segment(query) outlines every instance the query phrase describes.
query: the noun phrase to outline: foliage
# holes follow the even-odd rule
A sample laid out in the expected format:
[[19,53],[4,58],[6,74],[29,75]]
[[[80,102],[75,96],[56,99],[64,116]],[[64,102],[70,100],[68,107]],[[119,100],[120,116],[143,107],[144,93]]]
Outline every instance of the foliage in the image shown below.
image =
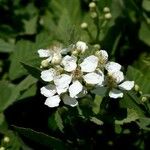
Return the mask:
[[[0,148],[4,147],[9,150],[65,149],[95,149],[98,147],[104,149],[119,149],[123,148],[130,149],[138,149],[143,150],[148,148],[150,125],[150,55],[150,0],[133,0],[129,1],[123,0],[96,0],[96,11],[100,20],[99,25],[97,18],[91,17],[94,10],[89,10],[89,0],[37,0],[28,1],[16,0],[1,0],[0,4],[0,94]],[[106,96],[107,91],[101,91],[96,95],[94,93],[87,94],[84,98],[80,98],[78,106],[73,108],[68,106],[61,106],[58,108],[49,108],[44,105],[44,98],[40,93],[40,88],[43,84],[40,78],[40,74],[41,70],[40,65],[41,61],[38,56],[37,50],[48,48],[55,45],[59,45],[65,47],[80,40],[85,41],[96,48],[106,49],[110,56],[110,60],[115,60],[121,64],[128,80],[135,80],[135,86],[133,90],[125,93],[123,98],[119,99],[112,99]],[[105,18],[104,7],[110,7],[111,18]],[[87,28],[80,27],[83,22],[87,23]],[[9,141],[5,140],[5,136],[9,138]]]

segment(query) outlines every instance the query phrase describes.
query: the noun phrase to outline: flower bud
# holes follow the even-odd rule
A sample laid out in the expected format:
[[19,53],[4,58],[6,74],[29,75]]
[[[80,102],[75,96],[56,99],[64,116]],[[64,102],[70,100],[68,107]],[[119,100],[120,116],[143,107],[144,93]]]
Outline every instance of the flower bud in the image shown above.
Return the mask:
[[95,43],[94,48],[99,49],[101,48],[100,44],[96,44]]
[[82,30],[83,29],[87,29],[88,28],[88,24],[85,22],[84,21],[81,25]]
[[62,58],[61,54],[56,53],[55,52],[51,62],[53,64],[59,64],[60,63]]
[[108,20],[112,18],[112,17],[111,13],[107,13],[104,15],[105,19],[109,19]]
[[5,147],[0,147],[0,150],[5,150]]
[[110,11],[109,7],[104,7],[103,10],[104,13],[109,13]]
[[48,67],[49,63],[50,62],[46,59],[47,60],[43,60],[41,63],[41,65],[42,68],[45,67],[43,68]]
[[87,48],[88,50],[88,47],[85,42],[79,41],[76,43],[76,48],[79,52],[84,53]]
[[96,6],[95,2],[90,2],[89,4],[89,8],[92,9],[96,8]]
[[92,12],[90,15],[92,16],[90,17],[94,19],[97,18],[97,13],[95,12]]
[[142,102],[146,102],[148,100],[147,97],[143,96],[141,100]]
[[139,87],[137,84],[135,84],[134,89],[137,93],[138,92],[140,88]]
[[72,50],[72,55],[76,56],[80,53],[79,52],[76,48],[73,52]]
[[3,140],[5,143],[9,143],[10,142],[10,138],[7,136],[6,135],[3,139]]

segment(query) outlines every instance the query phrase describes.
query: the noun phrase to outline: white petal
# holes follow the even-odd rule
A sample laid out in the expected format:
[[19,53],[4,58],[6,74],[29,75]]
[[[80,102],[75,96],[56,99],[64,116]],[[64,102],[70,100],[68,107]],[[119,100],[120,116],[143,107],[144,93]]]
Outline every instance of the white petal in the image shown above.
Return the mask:
[[57,93],[60,94],[66,92],[69,87],[70,82],[71,84],[72,77],[66,74],[62,74],[58,76],[57,75],[54,79],[54,82],[56,86]]
[[108,53],[104,50],[100,50],[98,54],[99,56],[100,62],[106,63],[108,59]]
[[64,70],[70,72],[75,70],[77,66],[76,61],[77,61],[76,57],[73,57],[68,55],[64,57],[62,61],[62,65],[64,66]]
[[56,86],[56,90],[59,95],[66,92],[68,90],[69,86],[70,85],[63,87],[65,86]]
[[119,85],[120,90],[121,89],[126,90],[131,90],[134,86],[134,81],[126,81],[122,83]]
[[38,51],[39,57],[48,57],[52,55],[52,52],[51,54],[50,50],[39,49]]
[[115,89],[112,89],[109,93],[109,95],[110,97],[115,99],[118,98],[122,98],[123,97],[123,93],[119,90]]
[[57,95],[47,98],[44,104],[48,106],[49,107],[55,107],[59,106],[59,104],[61,100],[59,96]]
[[124,76],[123,72],[119,71],[115,71],[117,72],[108,72],[108,74],[112,76],[116,83],[118,84],[124,80]]
[[55,93],[56,95],[56,89],[54,85],[50,84],[46,86],[45,86],[40,89],[42,95],[44,95],[46,97],[50,97],[54,95]]
[[69,89],[70,97],[74,98],[72,97],[74,97],[82,91],[83,87],[81,83],[77,80],[75,82],[74,81],[72,85],[70,85]]
[[56,75],[56,71],[52,68],[51,69],[42,71],[41,73],[41,77],[43,81],[45,81],[49,82],[53,80],[55,75]]
[[63,98],[63,100],[64,104],[74,107],[78,105],[78,101],[74,98],[69,97],[71,96],[65,95]]
[[93,73],[89,73],[83,76],[84,79],[86,83],[91,84],[102,84],[103,80],[104,82],[104,78],[103,74],[97,73],[91,72]]
[[75,98],[80,98],[84,97],[87,93],[87,90],[84,88],[82,88],[82,90],[78,95],[77,94]]
[[122,66],[118,63],[114,62],[108,62],[105,67],[105,69],[109,72],[113,72],[120,71],[121,67]]
[[80,65],[82,73],[83,72],[91,72],[95,71],[96,67],[97,69],[98,62],[98,58],[96,56],[92,55],[84,59],[82,63]]
[[88,47],[85,42],[79,41],[76,43],[76,47],[79,51],[80,49],[82,53],[83,52],[87,49],[88,49]]

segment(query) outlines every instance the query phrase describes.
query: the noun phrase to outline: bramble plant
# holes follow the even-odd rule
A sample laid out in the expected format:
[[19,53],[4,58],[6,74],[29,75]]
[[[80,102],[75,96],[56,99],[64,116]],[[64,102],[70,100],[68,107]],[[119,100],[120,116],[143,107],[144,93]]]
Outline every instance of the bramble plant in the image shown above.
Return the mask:
[[150,31],[149,0],[136,1],[116,0],[111,1],[107,0],[50,0],[37,1],[5,0],[0,0],[0,16],[2,19],[0,22],[0,122],[0,150],[48,150],[52,149],[65,150],[69,149],[73,150],[84,149],[90,150],[97,149],[120,149],[145,150],[149,149],[150,113],[150,55],[149,51],[150,45]]

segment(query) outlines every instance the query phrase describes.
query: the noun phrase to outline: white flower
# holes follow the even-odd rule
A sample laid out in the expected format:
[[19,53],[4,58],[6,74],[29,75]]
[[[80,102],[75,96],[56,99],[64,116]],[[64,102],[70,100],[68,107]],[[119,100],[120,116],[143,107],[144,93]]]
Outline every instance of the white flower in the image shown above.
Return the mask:
[[87,48],[88,50],[88,47],[85,42],[79,41],[78,41],[75,46],[76,46],[76,50],[77,49],[83,53],[84,53]]
[[118,63],[110,61],[110,62],[107,63],[105,67],[105,69],[109,72],[113,72],[120,71],[121,67],[122,66]]
[[64,52],[65,49],[62,49],[59,47],[54,46],[52,49],[39,49],[38,51],[39,57],[43,57],[41,58],[45,57],[43,58],[47,57],[46,61],[47,59],[47,61],[52,63],[55,64],[59,64],[62,58],[62,57],[61,53]]
[[49,82],[53,80],[55,75],[56,75],[56,73],[55,69],[51,68],[50,69],[42,71],[41,73],[41,77],[43,81]]
[[124,79],[124,77],[123,72],[119,71],[115,71],[117,72],[108,72],[107,84],[111,89],[109,93],[109,95],[110,97],[115,99],[118,98],[122,98],[123,96],[123,92],[119,90],[127,90],[127,91],[132,89],[134,86],[134,81],[125,81],[122,83],[121,83]]
[[48,49],[39,49],[38,51],[39,57],[48,57],[52,56],[52,51],[51,51]]
[[67,91],[69,87],[70,82],[71,84],[72,77],[66,74],[62,74],[60,75],[55,77],[54,79],[54,83],[56,86],[57,93],[59,94],[63,93]]
[[76,63],[77,59],[76,57],[67,55],[67,56],[64,57],[62,61],[62,65],[64,66],[64,70],[68,72],[74,71],[76,69],[77,65]]
[[83,76],[83,77],[86,82],[87,83],[92,85],[96,84],[101,85],[102,84],[104,80],[104,76],[102,72],[100,71],[98,72],[97,70],[97,73],[93,72],[87,74]]
[[70,97],[73,97],[71,98],[76,97],[76,95],[77,95],[82,91],[83,87],[83,85],[77,80],[75,81],[70,85],[69,89]]
[[50,84],[46,86],[45,86],[40,89],[41,90],[41,94],[45,96],[46,97],[50,97],[56,94],[56,89],[55,85],[51,84]]
[[59,104],[61,100],[59,96],[60,95],[53,95],[55,96],[48,97],[45,102],[44,104],[48,106],[49,107],[55,107],[59,106]]
[[82,73],[83,72],[91,72],[95,71],[98,65],[98,58],[96,56],[92,55],[84,59],[82,63],[80,65]]

